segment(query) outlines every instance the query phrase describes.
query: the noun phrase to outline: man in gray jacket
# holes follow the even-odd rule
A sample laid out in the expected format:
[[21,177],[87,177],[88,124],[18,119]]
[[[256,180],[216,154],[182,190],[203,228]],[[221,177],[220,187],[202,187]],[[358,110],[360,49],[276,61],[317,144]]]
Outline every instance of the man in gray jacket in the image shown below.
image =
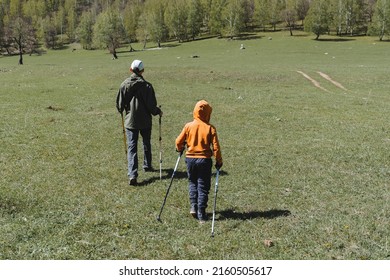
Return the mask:
[[152,123],[152,115],[154,116],[159,115],[160,117],[164,114],[157,105],[157,103],[153,86],[143,78],[144,66],[142,61],[138,60],[134,60],[132,63],[130,68],[131,76],[124,81],[123,81],[117,94],[116,107],[121,114],[125,111],[125,118],[124,125],[126,130],[127,146],[128,167],[129,185],[137,185],[138,169],[138,160],[137,147],[139,135],[140,133],[142,137],[144,155],[143,168],[145,172],[152,171],[151,137]]

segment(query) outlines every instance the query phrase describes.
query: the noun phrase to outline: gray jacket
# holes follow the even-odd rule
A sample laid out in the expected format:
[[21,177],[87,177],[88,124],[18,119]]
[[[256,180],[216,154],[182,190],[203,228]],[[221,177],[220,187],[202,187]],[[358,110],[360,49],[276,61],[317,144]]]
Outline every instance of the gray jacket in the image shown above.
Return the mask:
[[116,104],[117,109],[121,113],[126,112],[125,121],[125,127],[129,129],[147,129],[152,127],[152,115],[154,116],[160,114],[161,110],[157,105],[155,94],[152,84],[148,83],[142,76],[133,73],[129,78],[122,82],[117,95]]

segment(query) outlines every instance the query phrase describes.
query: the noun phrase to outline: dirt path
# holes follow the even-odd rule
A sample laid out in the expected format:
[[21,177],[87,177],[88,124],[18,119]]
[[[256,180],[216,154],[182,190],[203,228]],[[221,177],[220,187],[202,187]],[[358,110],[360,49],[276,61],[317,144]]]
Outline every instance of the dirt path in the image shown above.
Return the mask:
[[319,82],[315,80],[305,73],[301,71],[296,71],[302,75],[307,79],[313,83],[313,85],[320,89],[325,91],[328,92],[329,92],[329,91],[321,86]]
[[348,91],[348,89],[346,89],[343,85],[338,82],[335,81],[331,79],[328,75],[321,72],[316,72],[319,74],[324,78],[332,83],[336,86],[346,91]]

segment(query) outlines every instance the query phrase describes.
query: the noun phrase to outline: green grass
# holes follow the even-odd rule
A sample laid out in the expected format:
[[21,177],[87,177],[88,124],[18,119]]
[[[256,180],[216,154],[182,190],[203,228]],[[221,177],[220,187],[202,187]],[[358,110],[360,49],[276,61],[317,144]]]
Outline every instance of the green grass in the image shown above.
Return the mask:
[[[324,36],[321,42],[303,33],[293,37],[285,33],[262,34],[257,40],[238,40],[210,39],[174,45],[158,50],[119,53],[119,59],[114,61],[106,51],[50,51],[41,56],[24,56],[24,66],[17,66],[17,57],[0,57],[0,171],[0,259],[239,259],[389,259],[389,222],[390,132],[388,63],[389,59],[388,44],[366,36],[343,41]],[[207,99],[213,107],[212,123],[217,127],[224,161],[219,187],[214,239],[210,237],[211,221],[202,226],[190,217],[184,159],[182,159],[162,214],[162,224],[156,221],[177,157],[173,143],[185,123],[192,120],[193,107],[198,99]],[[163,168],[164,179],[160,181],[158,173],[140,173],[139,180],[146,182],[140,187],[128,187],[120,116],[115,110],[115,99],[118,86],[127,76],[131,60],[143,59],[146,68],[145,78],[153,84],[164,113],[162,124]],[[155,117],[152,140],[155,169],[159,166],[158,122]],[[325,73],[348,89],[343,90],[320,76],[318,72]],[[318,88],[296,71],[302,71],[320,83],[327,91]],[[212,184],[208,212],[212,212],[214,189]],[[264,239],[273,239],[274,247],[264,247]],[[240,50],[242,42],[247,49]]]

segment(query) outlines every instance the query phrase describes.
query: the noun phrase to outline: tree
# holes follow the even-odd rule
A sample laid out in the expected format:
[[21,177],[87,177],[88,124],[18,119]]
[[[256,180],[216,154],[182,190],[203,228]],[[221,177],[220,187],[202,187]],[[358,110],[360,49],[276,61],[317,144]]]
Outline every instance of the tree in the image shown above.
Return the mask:
[[297,20],[297,15],[295,7],[295,2],[294,4],[293,0],[286,0],[286,7],[282,12],[281,14],[284,21],[285,21],[286,25],[289,29],[291,37],[292,36],[293,36],[292,30],[294,29],[296,20]]
[[175,38],[181,42],[188,39],[188,15],[187,4],[188,4],[186,0],[168,0],[166,9],[165,14],[166,23],[169,31]]
[[5,26],[4,22],[5,12],[4,6],[0,4],[0,50],[1,50],[4,44],[4,36]]
[[190,1],[188,9],[189,9],[188,14],[188,24],[187,22],[188,29],[188,33],[192,40],[196,40],[194,38],[200,34],[203,23],[204,14],[204,10],[202,5],[201,0],[188,0]]
[[379,36],[380,41],[382,41],[385,35],[389,35],[390,31],[390,0],[377,0],[377,2],[375,6],[375,10],[372,23],[370,26],[370,34]]
[[145,11],[140,17],[138,24],[137,31],[136,30],[137,35],[137,39],[142,42],[143,42],[143,49],[147,48],[146,47],[146,45],[149,39],[148,22],[147,18],[146,20]]
[[23,5],[22,0],[10,0],[9,3],[9,16],[14,19],[23,15]]
[[165,1],[157,0],[149,0],[146,4],[145,10],[147,22],[146,29],[147,27],[147,34],[149,34],[151,40],[157,43],[159,48],[161,46],[161,42],[165,41],[168,37],[168,31],[165,20],[165,7],[166,9]]
[[29,0],[23,4],[23,13],[26,17],[31,18],[33,24],[36,29],[41,19],[46,17],[47,14],[45,9],[45,5],[44,1],[36,0]]
[[372,23],[373,15],[375,11],[375,7],[377,0],[365,0],[365,17],[367,21],[368,24],[370,24]]
[[227,4],[227,0],[215,0],[211,2],[211,3],[208,26],[211,33],[220,36],[222,36],[224,26],[223,17],[223,12]]
[[365,6],[364,0],[332,0],[332,7],[334,18],[334,26],[336,30],[337,35],[342,36],[340,35],[346,34],[353,35],[358,32],[364,31],[366,29],[365,14],[366,4]]
[[95,45],[99,48],[107,48],[113,56],[113,59],[117,59],[116,49],[120,46],[120,41],[124,35],[124,31],[120,16],[118,12],[110,9],[108,9],[100,14],[97,18],[95,23],[93,27],[93,41]]
[[47,48],[55,49],[56,48],[58,43],[57,40],[57,30],[52,18],[51,19],[48,15],[43,21],[42,19],[42,30],[44,43]]
[[316,36],[315,40],[319,40],[320,35],[324,34],[329,31],[332,21],[332,15],[329,2],[326,0],[313,0],[312,2],[306,18],[304,27],[307,32],[313,32]]
[[346,12],[345,9],[346,11],[344,0],[333,0],[333,9],[334,19],[334,23],[336,30],[337,35],[339,35],[341,36],[345,25],[344,16]]
[[270,21],[270,0],[255,0],[255,5],[254,18],[257,25],[265,31],[266,27],[266,26]]
[[269,22],[273,28],[274,31],[276,31],[276,27],[277,23],[281,21],[281,12],[285,7],[284,3],[285,4],[283,0],[271,0],[270,3],[270,22]]
[[206,32],[211,33],[210,28],[210,13],[212,5],[213,0],[201,0],[203,12],[203,24],[206,29]]
[[66,33],[70,42],[72,42],[75,40],[77,21],[76,4],[76,0],[65,0],[64,8],[66,17]]
[[345,0],[346,12],[345,18],[346,24],[346,28],[345,33],[347,34],[354,35],[355,31],[364,26],[361,26],[363,16],[364,6],[363,0]]
[[84,50],[85,49],[90,49],[92,48],[93,38],[93,33],[94,19],[91,11],[85,11],[82,15],[80,23],[76,31],[77,36]]
[[310,0],[296,0],[295,8],[298,20],[300,20],[302,21],[302,25],[304,25],[304,20],[308,12],[310,5]]
[[224,21],[222,23],[224,27],[224,32],[228,37],[233,38],[234,36],[238,36],[241,33],[245,26],[245,6],[242,4],[246,3],[239,0],[230,0],[227,5],[223,13],[223,17]]
[[31,46],[31,41],[34,42],[35,40],[35,32],[31,24],[31,20],[21,17],[17,17],[11,22],[10,27],[10,31],[9,35],[15,43],[15,47],[18,51],[19,57],[19,64],[23,66],[23,53],[26,46]]
[[142,14],[143,4],[139,3],[139,1],[138,1],[132,0],[134,1],[128,1],[123,13],[123,24],[126,36],[127,39],[130,45],[130,51],[134,50],[133,49],[131,45],[132,42],[136,41],[137,37],[137,31],[139,23],[140,15]]

